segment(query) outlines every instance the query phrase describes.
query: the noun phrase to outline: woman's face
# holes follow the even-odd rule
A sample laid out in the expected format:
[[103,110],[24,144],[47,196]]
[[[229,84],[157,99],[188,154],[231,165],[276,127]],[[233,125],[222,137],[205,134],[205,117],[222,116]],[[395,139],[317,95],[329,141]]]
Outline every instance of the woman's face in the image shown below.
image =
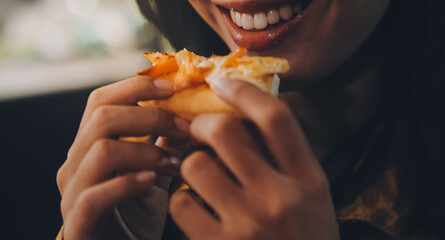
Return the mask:
[[382,17],[391,0],[242,0],[188,0],[206,22],[217,32],[232,50],[238,47],[246,47],[252,55],[273,56],[287,58],[291,66],[290,72],[282,77],[283,81],[292,81],[298,85],[311,83],[319,80],[331,73],[347,60],[360,46],[368,37]]

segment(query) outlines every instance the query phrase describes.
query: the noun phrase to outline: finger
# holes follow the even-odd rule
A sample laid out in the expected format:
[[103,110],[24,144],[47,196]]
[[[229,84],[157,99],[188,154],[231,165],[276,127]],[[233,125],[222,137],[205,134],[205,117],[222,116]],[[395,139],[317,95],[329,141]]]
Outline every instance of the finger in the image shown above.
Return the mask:
[[188,150],[191,145],[191,141],[190,138],[172,138],[160,136],[156,141],[155,145],[161,148],[167,152],[178,157],[182,157],[185,151]]
[[169,81],[140,76],[136,76],[131,78],[99,88],[93,91],[89,97],[87,105],[79,128],[82,129],[88,121],[96,109],[101,106],[110,105],[135,105],[138,101],[167,98],[173,94],[173,84]]
[[283,173],[295,176],[307,174],[308,170],[316,164],[308,143],[304,136],[302,130],[292,114],[285,104],[270,95],[263,92],[247,82],[227,79],[217,79],[215,86],[215,92],[224,100],[238,110],[241,114],[245,116],[256,124],[264,136],[267,145],[274,156],[277,164]]
[[72,188],[79,192],[83,189],[87,188],[112,177],[117,173],[137,172],[143,170],[159,170],[164,173],[176,176],[179,171],[178,166],[174,164],[179,161],[176,157],[173,157],[161,149],[152,145],[140,143],[131,143],[108,139],[103,139],[96,142],[85,157],[74,177]]
[[173,137],[178,138],[185,138],[188,134],[188,122],[175,116],[171,113],[158,108],[130,106],[105,106],[96,110],[90,121],[85,127],[85,129],[80,133],[86,135],[94,139],[105,137],[135,136],[156,135]]
[[94,231],[95,223],[115,206],[122,202],[146,191],[154,185],[155,175],[153,172],[148,172],[144,171],[136,174],[130,174],[123,176],[114,178],[106,182],[91,187],[83,192],[79,197],[72,211],[72,215],[70,217],[70,221],[76,221],[73,223],[72,229],[81,229],[92,232]]
[[[155,170],[161,174],[173,176],[179,175],[179,168],[173,163],[179,161],[171,159],[176,159],[161,149],[148,144],[123,142],[109,139],[101,139],[95,143],[80,165],[78,171],[70,178],[69,191],[60,191],[65,199],[75,199],[79,193],[88,188],[113,177],[120,173],[137,172],[143,170]],[[74,202],[67,200],[64,203],[65,208],[69,208]]]
[[186,150],[189,148],[190,144],[190,138],[184,138],[180,139],[164,137],[160,136],[156,141],[154,145],[162,149],[174,157],[171,158],[172,164],[179,169],[182,160]]
[[241,183],[243,185],[257,185],[265,181],[264,176],[268,176],[273,172],[271,168],[263,157],[262,152],[252,138],[240,120],[237,118],[228,114],[202,114],[194,119],[190,127],[191,135],[199,141],[211,146],[212,148]]
[[[190,144],[190,138],[182,138],[180,139],[164,137],[163,138],[162,136],[157,138],[155,145],[156,146],[162,149],[168,153],[172,156],[174,156],[177,158],[171,158],[172,162],[173,165],[178,169],[179,169],[181,162],[186,150],[189,148]],[[167,190],[171,187],[170,186],[171,181],[162,181],[163,178],[158,178],[158,179],[155,184],[160,187]]]
[[176,223],[185,233],[190,239],[217,239],[221,232],[221,228],[219,222],[206,211],[203,207],[199,205],[191,195],[185,191],[180,191],[173,195],[170,201],[170,212],[173,218]]
[[225,174],[223,172],[217,165],[211,157],[206,153],[198,151],[192,154],[182,163],[180,171],[183,178],[188,185],[195,191],[216,211],[221,214],[221,218],[224,218],[226,213],[237,211],[241,205],[242,193],[241,188]]
[[68,155],[68,159],[62,168],[69,169],[68,176],[72,176],[77,170],[78,166],[95,141],[104,138],[114,138],[120,136],[143,136],[151,134],[166,136],[170,136],[178,138],[182,138],[188,135],[188,123],[184,120],[173,116],[172,114],[157,108],[145,108],[133,106],[106,106],[98,109],[95,113],[91,120],[76,139],[71,148]]

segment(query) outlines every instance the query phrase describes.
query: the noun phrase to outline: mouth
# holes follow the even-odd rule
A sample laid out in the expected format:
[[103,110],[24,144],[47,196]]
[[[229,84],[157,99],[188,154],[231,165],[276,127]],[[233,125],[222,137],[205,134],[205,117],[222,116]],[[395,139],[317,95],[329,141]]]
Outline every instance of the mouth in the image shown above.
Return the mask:
[[269,1],[265,1],[245,0],[247,1],[235,0],[228,1],[222,0],[212,0],[212,3],[218,6],[227,27],[232,38],[238,46],[246,48],[251,51],[265,51],[273,48],[289,36],[289,34],[295,31],[303,20],[306,13],[312,1],[310,0],[303,0],[283,1],[277,0]]

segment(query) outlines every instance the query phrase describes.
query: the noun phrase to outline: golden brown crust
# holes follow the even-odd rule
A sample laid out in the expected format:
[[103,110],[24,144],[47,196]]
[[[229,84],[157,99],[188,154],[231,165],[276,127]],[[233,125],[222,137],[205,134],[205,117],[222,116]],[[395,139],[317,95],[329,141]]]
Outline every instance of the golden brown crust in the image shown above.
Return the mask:
[[156,100],[141,102],[137,103],[141,106],[152,106],[161,108],[165,110],[173,112],[179,116],[186,119],[193,119],[197,114],[206,113],[224,112],[233,113],[239,115],[236,111],[217,96],[212,89],[213,82],[218,78],[225,77],[246,81],[256,86],[262,90],[276,96],[278,92],[279,79],[276,73],[282,73],[289,70],[288,60],[270,57],[241,57],[247,52],[243,47],[225,57],[215,56],[209,58],[205,58],[192,53],[186,50],[181,51],[176,54],[151,53],[145,55],[153,62],[153,66],[142,71],[137,75],[143,75],[173,81],[175,92],[173,96],[166,100]]
[[217,96],[207,85],[202,85],[197,87],[186,89],[176,93],[173,96],[166,100],[156,100],[141,102],[139,102],[139,105],[142,106],[158,107],[165,110],[173,112],[180,117],[189,120],[193,119],[196,115],[204,113],[212,113],[221,112],[236,113],[236,111]]

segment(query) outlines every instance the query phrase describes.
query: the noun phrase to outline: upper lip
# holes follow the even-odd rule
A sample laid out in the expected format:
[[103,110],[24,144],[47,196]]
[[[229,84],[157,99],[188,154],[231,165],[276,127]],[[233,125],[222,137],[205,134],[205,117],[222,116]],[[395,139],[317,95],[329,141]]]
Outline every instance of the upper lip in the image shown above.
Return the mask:
[[263,12],[270,9],[275,9],[286,4],[291,4],[297,2],[296,0],[291,1],[287,0],[211,0],[212,3],[221,7],[243,13],[248,13]]

